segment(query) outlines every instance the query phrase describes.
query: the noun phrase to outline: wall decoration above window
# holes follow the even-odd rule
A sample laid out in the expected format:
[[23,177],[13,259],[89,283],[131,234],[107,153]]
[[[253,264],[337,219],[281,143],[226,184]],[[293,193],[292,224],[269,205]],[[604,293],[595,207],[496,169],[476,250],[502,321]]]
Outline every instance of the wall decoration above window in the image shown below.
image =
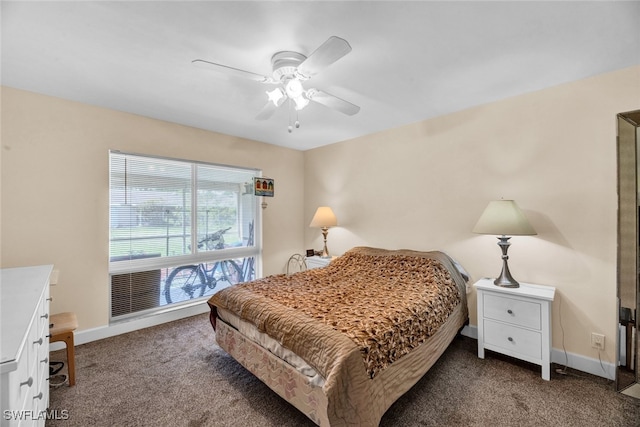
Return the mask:
[[254,192],[255,196],[259,196],[274,197],[274,180],[269,178],[259,177],[253,177],[254,185]]

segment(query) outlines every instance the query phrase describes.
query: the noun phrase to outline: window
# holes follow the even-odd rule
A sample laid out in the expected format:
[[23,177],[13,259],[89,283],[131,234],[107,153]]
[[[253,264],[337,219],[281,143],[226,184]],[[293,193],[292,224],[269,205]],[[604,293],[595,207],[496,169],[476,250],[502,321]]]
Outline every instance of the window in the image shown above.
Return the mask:
[[157,310],[171,304],[184,304],[198,298],[205,298],[221,288],[240,282],[254,279],[260,247],[257,237],[258,214],[256,198],[253,194],[253,178],[259,176],[258,170],[110,152],[110,228],[109,269],[111,281],[111,319],[135,316],[142,311]]

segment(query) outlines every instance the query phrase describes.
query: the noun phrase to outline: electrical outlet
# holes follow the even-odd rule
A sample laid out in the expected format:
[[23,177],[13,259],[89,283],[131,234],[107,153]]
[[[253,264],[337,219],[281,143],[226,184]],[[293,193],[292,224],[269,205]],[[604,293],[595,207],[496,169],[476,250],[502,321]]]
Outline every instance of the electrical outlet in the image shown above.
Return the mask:
[[600,350],[604,350],[605,348],[605,336],[601,334],[593,333],[591,335],[591,346]]

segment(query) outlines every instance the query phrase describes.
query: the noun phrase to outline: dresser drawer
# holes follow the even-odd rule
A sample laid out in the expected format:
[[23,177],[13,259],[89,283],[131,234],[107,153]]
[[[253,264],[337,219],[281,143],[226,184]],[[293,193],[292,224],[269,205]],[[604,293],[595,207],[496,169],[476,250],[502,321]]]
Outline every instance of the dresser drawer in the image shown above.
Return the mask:
[[487,347],[492,346],[499,347],[504,354],[513,355],[516,353],[527,357],[525,358],[541,359],[542,355],[541,351],[542,345],[542,333],[520,328],[515,326],[487,319],[484,319],[484,339]]
[[23,354],[23,357],[19,358],[17,364],[17,369],[9,374],[8,389],[8,396],[11,409],[16,410],[27,410],[31,408],[30,396],[32,396],[32,392],[36,387],[37,378],[31,376],[29,360],[26,354]]
[[49,315],[49,293],[47,288],[38,307],[37,319],[36,319],[38,326],[38,336],[47,336],[49,333],[49,326],[50,322]]
[[529,301],[488,293],[483,293],[483,302],[484,317],[497,320],[519,326],[537,330],[541,330],[542,326],[542,308],[541,303],[533,301]]
[[48,380],[49,376],[49,340],[48,336],[44,335],[40,337],[45,341],[42,345],[36,345],[37,349],[37,361],[36,359],[34,374],[37,378],[37,388],[33,391],[34,406],[34,410],[38,413],[47,409],[49,400],[49,384]]

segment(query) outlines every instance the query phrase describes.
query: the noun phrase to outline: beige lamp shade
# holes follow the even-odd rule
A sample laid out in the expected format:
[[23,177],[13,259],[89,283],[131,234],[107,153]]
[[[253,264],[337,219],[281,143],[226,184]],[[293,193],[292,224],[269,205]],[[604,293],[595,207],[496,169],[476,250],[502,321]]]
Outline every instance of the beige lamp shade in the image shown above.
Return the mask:
[[314,227],[320,228],[337,226],[337,219],[335,215],[330,207],[318,207],[316,212],[309,226]]
[[526,218],[524,214],[513,200],[499,200],[490,202],[479,219],[472,231],[479,234],[504,235],[510,236],[525,235],[535,235],[537,234]]

